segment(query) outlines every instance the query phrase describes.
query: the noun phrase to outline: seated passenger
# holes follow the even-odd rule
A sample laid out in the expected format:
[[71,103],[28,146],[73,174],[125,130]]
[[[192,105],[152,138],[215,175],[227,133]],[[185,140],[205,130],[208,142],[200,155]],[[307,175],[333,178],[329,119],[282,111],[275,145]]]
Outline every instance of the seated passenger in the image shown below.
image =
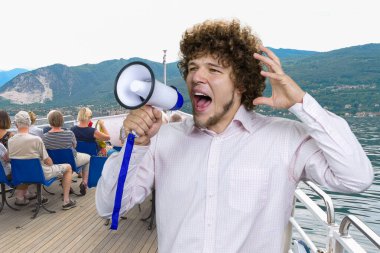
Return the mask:
[[110,136],[107,129],[105,128],[103,120],[98,120],[98,124],[99,126],[102,130],[102,132],[96,129],[89,126],[89,122],[90,122],[92,117],[92,113],[90,109],[86,107],[84,107],[79,110],[77,118],[78,124],[78,125],[72,127],[71,130],[74,134],[78,142],[79,141],[95,142],[96,140],[101,141],[108,141],[110,140]]
[[4,169],[5,174],[9,179],[10,177],[11,170],[10,163],[10,162],[7,149],[5,147],[1,142],[0,144],[0,161]]
[[90,155],[83,153],[77,152],[75,149],[77,142],[74,133],[70,130],[65,130],[61,128],[64,124],[64,120],[63,116],[61,112],[56,110],[48,114],[48,121],[50,125],[51,130],[44,134],[43,139],[46,148],[51,150],[58,149],[65,149],[69,148],[72,149],[76,164],[78,167],[83,166],[82,171],[82,181],[80,185],[80,193],[84,196],[86,193],[88,178],[89,169]]
[[[63,203],[62,208],[65,210],[72,208],[76,206],[76,201],[69,198],[69,193],[71,185],[72,171],[70,164],[56,164],[54,165],[50,157],[49,157],[42,139],[36,136],[29,134],[29,129],[31,122],[28,112],[20,111],[15,116],[15,122],[18,132],[10,139],[8,144],[9,157],[12,159],[17,159],[39,158],[42,166],[45,178],[48,179],[55,177],[62,177],[63,195]],[[28,202],[27,199],[27,189],[16,187],[16,205],[23,205]]]
[[0,110],[0,143],[1,143],[6,147],[4,148],[8,148],[8,140],[15,134],[7,130],[11,127],[11,121],[9,116],[7,112],[2,110]]
[[41,138],[43,138],[43,129],[40,128],[35,125],[35,124],[37,117],[35,113],[31,111],[28,112],[28,113],[30,117],[31,121],[31,125],[29,129],[29,133],[33,135],[38,136]]

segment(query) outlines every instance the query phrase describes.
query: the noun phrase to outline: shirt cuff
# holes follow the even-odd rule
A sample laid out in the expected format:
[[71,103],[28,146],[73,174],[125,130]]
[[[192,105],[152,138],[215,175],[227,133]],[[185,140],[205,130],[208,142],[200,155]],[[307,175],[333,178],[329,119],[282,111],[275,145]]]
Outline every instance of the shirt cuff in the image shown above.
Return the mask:
[[310,94],[306,93],[303,98],[303,102],[294,104],[293,106],[289,108],[289,111],[293,113],[298,118],[303,122],[307,124],[309,123],[313,123],[318,120],[316,119],[322,117],[327,114],[326,110],[321,107],[321,106]]

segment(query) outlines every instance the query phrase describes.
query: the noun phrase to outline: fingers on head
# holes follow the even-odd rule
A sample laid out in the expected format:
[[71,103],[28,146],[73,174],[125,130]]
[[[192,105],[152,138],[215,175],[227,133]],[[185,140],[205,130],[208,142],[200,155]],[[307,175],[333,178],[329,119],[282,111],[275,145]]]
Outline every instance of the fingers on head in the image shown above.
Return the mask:
[[260,49],[268,56],[258,54],[257,59],[261,60],[267,67],[274,71],[279,71],[278,67],[281,67],[281,63],[279,58],[269,49],[263,46],[260,46]]
[[274,72],[261,71],[261,75],[263,75],[265,77],[279,81],[283,80],[282,79],[283,74],[273,73]]

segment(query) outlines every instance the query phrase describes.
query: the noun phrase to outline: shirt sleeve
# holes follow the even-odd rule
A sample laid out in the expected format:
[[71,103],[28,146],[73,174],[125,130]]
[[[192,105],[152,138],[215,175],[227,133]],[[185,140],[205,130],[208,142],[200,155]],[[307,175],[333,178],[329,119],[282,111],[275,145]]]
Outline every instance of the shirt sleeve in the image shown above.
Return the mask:
[[298,103],[289,108],[289,111],[296,115],[305,125],[307,133],[310,137],[302,143],[297,151],[294,172],[301,179],[308,179],[337,191],[348,192],[359,192],[368,188],[372,183],[374,174],[372,166],[362,147],[344,119],[322,108],[316,100],[307,93],[303,98],[303,103]]
[[[151,148],[146,146],[134,146],[124,187],[120,213],[121,215],[133,207],[136,203],[142,203],[147,196],[151,193],[151,189],[153,185],[154,177],[153,158]],[[96,194],[95,198],[96,202],[96,206],[98,213],[101,217],[108,218],[112,216],[116,191],[119,174],[124,155],[126,144],[125,142],[120,152],[113,153],[107,160],[103,168],[102,174],[98,182],[96,189]]]

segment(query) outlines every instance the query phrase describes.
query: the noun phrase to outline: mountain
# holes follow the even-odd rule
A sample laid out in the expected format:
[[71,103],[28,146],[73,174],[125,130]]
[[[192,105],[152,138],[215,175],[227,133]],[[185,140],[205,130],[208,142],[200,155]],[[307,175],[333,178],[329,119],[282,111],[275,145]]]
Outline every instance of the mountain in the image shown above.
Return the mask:
[[290,58],[297,59],[305,57],[312,56],[318,54],[320,54],[320,52],[314,51],[299,50],[291,49],[286,49],[280,48],[278,49],[269,47],[269,49],[275,52],[276,56],[283,60],[286,59]]
[[28,71],[30,71],[26,69],[17,68],[7,71],[1,71],[0,69],[0,87],[7,82],[19,74],[24,73]]
[[0,89],[0,96],[11,101],[16,104],[24,104],[53,102],[57,105],[64,105],[69,102],[78,104],[95,103],[100,100],[107,99],[113,97],[113,93],[114,79],[121,68],[130,62],[135,61],[141,61],[147,63],[157,75],[158,78],[162,78],[163,74],[158,73],[162,68],[160,63],[150,61],[138,58],[132,58],[128,60],[123,59],[106,61],[98,64],[87,64],[74,67],[69,67],[61,64],[57,64],[37,69],[18,76],[4,85]]
[[[319,52],[288,49],[272,49],[280,57],[284,69],[300,86],[317,98],[322,105],[339,113],[346,113],[348,107],[351,113],[362,111],[379,110],[380,94],[380,44],[368,44],[360,46],[345,48],[328,52]],[[0,88],[0,107],[9,110],[16,111],[26,107],[35,110],[45,112],[53,108],[76,111],[76,107],[83,105],[91,105],[93,109],[99,109],[99,114],[108,114],[110,108],[120,108],[115,100],[113,92],[115,79],[119,71],[127,64],[133,61],[141,61],[147,64],[152,68],[156,79],[162,82],[163,76],[163,64],[139,58],[131,58],[105,61],[98,64],[86,64],[73,67],[57,64],[41,68],[21,74],[9,81]],[[191,108],[185,83],[182,78],[177,67],[177,62],[167,64],[167,84],[175,86],[185,97],[184,111],[190,112]],[[270,95],[271,86],[267,85],[265,94]]]
[[286,72],[296,79],[306,84],[321,86],[327,85],[344,84],[359,84],[380,83],[380,44],[366,44],[368,45],[357,46],[335,50],[324,53],[320,53],[300,58],[293,57],[285,59],[283,63]]
[[283,61],[284,70],[300,85],[320,101],[322,105],[336,112],[347,113],[357,113],[361,111],[371,111],[380,112],[380,44],[367,44],[365,45],[357,46],[340,49],[299,58],[288,58]]

